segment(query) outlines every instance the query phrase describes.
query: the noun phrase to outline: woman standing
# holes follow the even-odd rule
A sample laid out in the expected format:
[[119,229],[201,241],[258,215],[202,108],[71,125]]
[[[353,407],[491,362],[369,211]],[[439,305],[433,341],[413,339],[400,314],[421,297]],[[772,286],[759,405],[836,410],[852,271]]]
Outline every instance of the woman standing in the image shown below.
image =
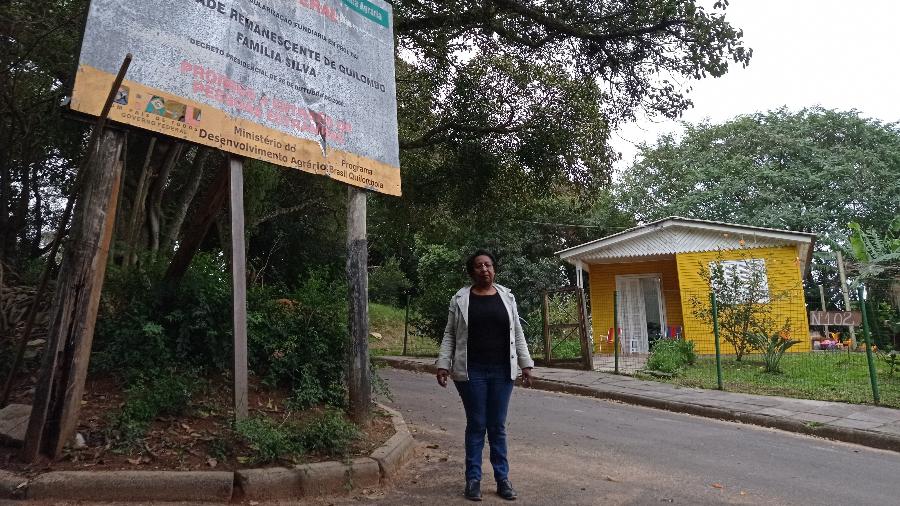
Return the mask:
[[465,498],[477,501],[481,501],[482,455],[486,432],[490,446],[490,457],[499,496],[511,501],[518,497],[508,478],[509,471],[505,425],[508,405],[517,371],[521,367],[523,387],[530,387],[534,363],[530,356],[519,320],[515,299],[509,289],[494,283],[496,258],[488,251],[478,250],[467,260],[466,267],[473,284],[459,290],[450,301],[449,314],[437,362],[437,382],[446,388],[448,376],[452,377],[464,405],[467,421],[465,433]]

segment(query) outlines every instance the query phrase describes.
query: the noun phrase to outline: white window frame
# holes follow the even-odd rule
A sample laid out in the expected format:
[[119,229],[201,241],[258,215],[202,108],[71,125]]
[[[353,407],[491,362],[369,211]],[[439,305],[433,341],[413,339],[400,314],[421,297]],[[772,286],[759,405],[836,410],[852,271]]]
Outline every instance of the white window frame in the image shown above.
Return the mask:
[[729,280],[737,272],[737,277],[743,281],[749,280],[752,271],[757,270],[762,273],[761,286],[762,294],[753,302],[761,304],[770,303],[768,275],[765,259],[761,258],[750,258],[752,259],[730,260],[723,260],[710,262],[708,267],[710,272],[711,289],[715,292],[719,292],[716,282],[714,273],[716,264],[721,265],[724,277]]

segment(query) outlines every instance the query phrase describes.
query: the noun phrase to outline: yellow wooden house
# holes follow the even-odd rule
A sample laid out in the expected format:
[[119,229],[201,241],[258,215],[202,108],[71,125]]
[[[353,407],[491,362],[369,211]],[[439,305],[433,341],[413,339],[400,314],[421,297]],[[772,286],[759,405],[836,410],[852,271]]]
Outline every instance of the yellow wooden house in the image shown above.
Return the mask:
[[[576,267],[577,284],[584,288],[584,272],[588,274],[592,330],[595,353],[613,353],[614,321],[619,331],[620,353],[647,353],[655,339],[681,337],[693,341],[697,353],[714,353],[713,329],[696,314],[709,307],[710,286],[702,274],[714,264],[740,270],[749,265],[762,270],[764,286],[761,291],[770,293],[759,304],[770,304],[772,321],[785,322],[790,328],[783,333],[801,342],[790,351],[809,351],[810,343],[803,282],[812,254],[815,234],[675,217],[669,217],[558,252],[559,256]],[[735,351],[722,341],[722,352],[727,354]]]

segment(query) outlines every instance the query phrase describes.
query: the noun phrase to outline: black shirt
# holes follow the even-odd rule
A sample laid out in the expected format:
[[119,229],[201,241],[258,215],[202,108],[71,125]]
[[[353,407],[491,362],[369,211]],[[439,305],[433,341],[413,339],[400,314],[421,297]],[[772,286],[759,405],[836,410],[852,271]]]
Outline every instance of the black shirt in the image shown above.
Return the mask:
[[469,300],[468,347],[467,359],[469,363],[473,363],[485,365],[498,365],[509,364],[509,319],[507,311],[499,293],[491,295],[479,295],[470,292]]

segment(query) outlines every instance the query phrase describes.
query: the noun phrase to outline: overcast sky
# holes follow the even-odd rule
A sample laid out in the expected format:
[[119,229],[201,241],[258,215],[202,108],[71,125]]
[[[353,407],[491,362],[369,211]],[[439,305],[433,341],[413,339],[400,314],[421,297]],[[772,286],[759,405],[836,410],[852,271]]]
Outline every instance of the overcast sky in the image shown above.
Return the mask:
[[[748,68],[732,67],[723,78],[711,78],[691,83],[694,106],[683,115],[682,120],[695,123],[707,118],[718,124],[737,115],[771,110],[785,105],[794,110],[816,105],[839,110],[857,109],[865,116],[888,122],[900,121],[900,0],[753,0],[731,0],[726,17],[734,26],[743,29],[746,45],[754,50]],[[635,145],[641,142],[652,144],[660,133],[681,131],[677,121],[648,119],[622,128],[612,136],[612,144],[624,157],[617,167],[620,172],[632,164],[636,153]]]

